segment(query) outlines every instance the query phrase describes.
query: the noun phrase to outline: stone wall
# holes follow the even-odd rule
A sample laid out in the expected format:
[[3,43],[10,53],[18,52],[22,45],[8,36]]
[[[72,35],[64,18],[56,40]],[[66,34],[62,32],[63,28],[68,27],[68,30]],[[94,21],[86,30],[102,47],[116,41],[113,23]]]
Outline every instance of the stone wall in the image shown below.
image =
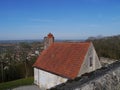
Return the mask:
[[80,77],[73,80],[70,80],[65,83],[58,85],[55,87],[50,89],[53,90],[120,90],[120,61],[118,61],[105,67],[102,67],[102,68],[90,73],[87,73]]

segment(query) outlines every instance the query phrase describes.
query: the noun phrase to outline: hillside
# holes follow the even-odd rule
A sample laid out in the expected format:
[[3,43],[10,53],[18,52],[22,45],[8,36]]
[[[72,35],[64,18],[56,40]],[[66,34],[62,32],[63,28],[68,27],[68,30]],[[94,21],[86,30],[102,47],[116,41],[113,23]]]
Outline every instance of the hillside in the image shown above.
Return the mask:
[[116,35],[118,36],[105,37],[101,38],[97,39],[99,38],[96,38],[92,39],[94,38],[90,39],[90,38],[86,41],[92,41],[94,45],[99,57],[104,57],[116,59],[120,60],[120,35]]

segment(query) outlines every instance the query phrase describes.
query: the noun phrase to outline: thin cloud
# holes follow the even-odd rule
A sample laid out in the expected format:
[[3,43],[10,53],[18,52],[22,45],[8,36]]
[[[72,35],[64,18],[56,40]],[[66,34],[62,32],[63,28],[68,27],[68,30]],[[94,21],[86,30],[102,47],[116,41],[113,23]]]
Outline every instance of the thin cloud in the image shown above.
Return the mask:
[[93,2],[104,1],[102,0],[84,0],[82,1],[88,1]]
[[101,19],[103,18],[103,13],[98,13],[97,16],[100,20]]
[[116,21],[120,20],[120,16],[114,16],[116,17],[112,17],[113,22],[114,21]]
[[99,27],[101,26],[97,24],[89,24],[86,26],[94,28]]
[[80,27],[90,27],[94,28],[101,27],[101,25],[97,24],[80,24]]
[[82,33],[55,33],[56,38],[59,39],[81,39],[86,38],[90,35],[89,34],[81,32]]
[[29,19],[34,22],[39,22],[46,23],[55,22],[55,20],[47,19],[42,19],[32,18],[34,19]]
[[115,21],[111,23],[111,25],[115,25],[120,26],[120,21],[116,21],[115,23]]

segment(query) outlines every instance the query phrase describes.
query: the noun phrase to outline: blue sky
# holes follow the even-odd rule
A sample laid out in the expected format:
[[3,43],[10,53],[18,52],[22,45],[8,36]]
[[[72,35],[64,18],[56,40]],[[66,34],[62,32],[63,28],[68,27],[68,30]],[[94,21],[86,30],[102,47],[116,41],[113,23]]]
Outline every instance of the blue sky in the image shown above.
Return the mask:
[[41,39],[47,34],[50,32],[54,34],[54,36],[58,39],[86,39],[87,37],[100,35],[107,36],[116,35],[120,34],[120,0],[0,0],[0,40],[6,40],[27,39]]

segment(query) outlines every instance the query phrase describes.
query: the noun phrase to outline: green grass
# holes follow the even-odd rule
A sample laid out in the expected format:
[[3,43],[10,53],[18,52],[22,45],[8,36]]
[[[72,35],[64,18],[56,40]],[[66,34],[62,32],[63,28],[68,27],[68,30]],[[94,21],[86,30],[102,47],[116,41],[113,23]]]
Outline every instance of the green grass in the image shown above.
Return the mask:
[[30,78],[26,78],[13,81],[2,83],[0,83],[0,90],[3,90],[10,89],[20,86],[29,85],[33,84],[33,77],[28,77]]

